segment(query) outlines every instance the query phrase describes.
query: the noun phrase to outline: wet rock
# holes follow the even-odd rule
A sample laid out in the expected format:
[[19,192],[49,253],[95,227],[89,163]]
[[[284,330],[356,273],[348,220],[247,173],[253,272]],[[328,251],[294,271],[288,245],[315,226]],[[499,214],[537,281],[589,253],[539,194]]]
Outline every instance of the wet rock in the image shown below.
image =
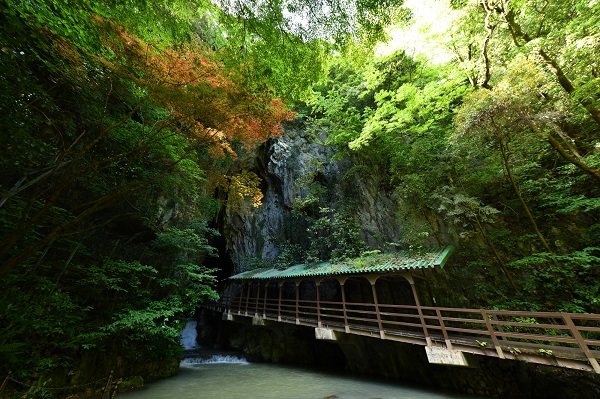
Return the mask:
[[119,382],[118,387],[119,392],[125,392],[139,389],[143,388],[144,384],[144,380],[142,376],[134,376],[132,377],[126,378]]

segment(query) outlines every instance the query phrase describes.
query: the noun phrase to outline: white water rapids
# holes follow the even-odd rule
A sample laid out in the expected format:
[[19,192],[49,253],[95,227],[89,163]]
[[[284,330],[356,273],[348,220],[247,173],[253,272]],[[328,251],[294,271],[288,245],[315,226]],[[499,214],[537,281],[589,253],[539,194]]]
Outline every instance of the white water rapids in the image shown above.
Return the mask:
[[197,341],[197,321],[194,319],[190,319],[187,323],[185,327],[181,332],[181,337],[180,342],[184,349],[187,350],[194,349],[198,347]]

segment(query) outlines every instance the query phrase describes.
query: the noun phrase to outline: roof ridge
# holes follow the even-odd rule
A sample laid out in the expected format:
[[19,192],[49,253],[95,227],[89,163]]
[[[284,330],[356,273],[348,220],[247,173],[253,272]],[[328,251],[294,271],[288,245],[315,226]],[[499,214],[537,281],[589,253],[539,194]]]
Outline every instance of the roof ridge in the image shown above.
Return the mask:
[[[231,280],[269,280],[284,279],[297,277],[347,275],[354,275],[380,272],[384,274],[390,274],[394,272],[400,272],[425,268],[443,267],[454,250],[453,245],[441,248],[419,249],[411,249],[356,258],[340,262],[322,262],[318,264],[296,264],[282,270],[274,268],[261,268],[243,272],[227,278]],[[384,259],[383,263],[376,264],[377,258]],[[398,258],[392,256],[395,255],[402,255]],[[368,264],[370,259],[372,264]]]

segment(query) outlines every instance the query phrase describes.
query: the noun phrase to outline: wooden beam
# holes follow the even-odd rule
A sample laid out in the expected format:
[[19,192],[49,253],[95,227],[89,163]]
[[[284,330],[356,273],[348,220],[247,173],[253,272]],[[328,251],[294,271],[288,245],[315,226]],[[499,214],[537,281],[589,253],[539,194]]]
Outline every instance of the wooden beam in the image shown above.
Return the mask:
[[432,342],[428,332],[427,326],[424,318],[423,313],[414,280],[411,276],[405,276],[409,282],[412,290],[415,301],[415,305],[416,305],[421,324],[424,334],[425,339],[428,346],[431,346]]
[[245,313],[244,313],[247,317],[248,313],[248,308],[250,296],[251,288],[251,282],[249,281],[248,280],[247,285],[248,285],[246,301]]
[[572,336],[576,339],[579,346],[587,358],[595,373],[600,374],[600,366],[598,362],[594,357],[590,351],[587,345],[583,339],[578,329],[568,314],[561,312],[562,317],[566,324],[569,328]]
[[344,285],[348,277],[338,277],[337,279],[340,285],[341,289],[342,302],[343,312],[344,324],[345,332],[348,333],[350,332],[349,329],[348,321],[346,304],[345,293]]
[[284,282],[282,281],[278,283],[279,288],[278,307],[278,321],[280,322],[282,321],[281,314],[282,293]]
[[385,334],[382,325],[381,316],[379,308],[375,281],[371,282],[372,291],[374,302],[375,309],[377,318],[380,335],[380,339],[385,339]]
[[255,304],[255,311],[254,315],[257,316],[258,316],[259,303],[260,294],[261,282],[259,281],[256,282],[257,286],[257,290]]
[[299,313],[299,303],[300,289],[300,285],[301,281],[297,280],[295,281],[296,293],[295,313],[296,317],[296,324],[298,325],[300,324]]
[[448,333],[445,327],[445,326],[441,312],[439,308],[436,308],[436,315],[437,315],[445,342],[448,349],[452,349],[452,344],[449,338]]
[[267,281],[265,287],[265,292],[263,306],[263,319],[266,318],[266,307],[268,292],[268,288],[270,284],[270,281]]
[[481,314],[492,340],[499,357],[499,358],[503,359],[505,358],[504,354],[494,330],[486,311],[485,310],[481,310]]
[[317,319],[317,323],[318,329],[322,327],[321,317],[320,306],[320,289],[321,279],[318,279],[314,281],[316,288],[316,299]]

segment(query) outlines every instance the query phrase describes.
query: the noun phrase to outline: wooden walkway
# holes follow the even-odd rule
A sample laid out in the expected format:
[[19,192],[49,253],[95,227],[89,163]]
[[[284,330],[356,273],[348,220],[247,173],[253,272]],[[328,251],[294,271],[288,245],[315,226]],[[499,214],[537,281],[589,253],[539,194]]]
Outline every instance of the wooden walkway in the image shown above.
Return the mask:
[[319,301],[297,299],[269,298],[265,295],[250,296],[248,290],[248,295],[239,295],[234,298],[223,298],[218,302],[205,305],[206,309],[223,313],[223,319],[234,321],[249,317],[256,326],[272,322],[290,323],[315,328],[317,338],[337,340],[344,334],[354,334],[381,339],[425,346],[430,362],[446,364],[466,365],[452,359],[465,353],[517,360],[600,373],[600,315],[567,313],[507,311],[385,304],[381,303],[362,303]]

